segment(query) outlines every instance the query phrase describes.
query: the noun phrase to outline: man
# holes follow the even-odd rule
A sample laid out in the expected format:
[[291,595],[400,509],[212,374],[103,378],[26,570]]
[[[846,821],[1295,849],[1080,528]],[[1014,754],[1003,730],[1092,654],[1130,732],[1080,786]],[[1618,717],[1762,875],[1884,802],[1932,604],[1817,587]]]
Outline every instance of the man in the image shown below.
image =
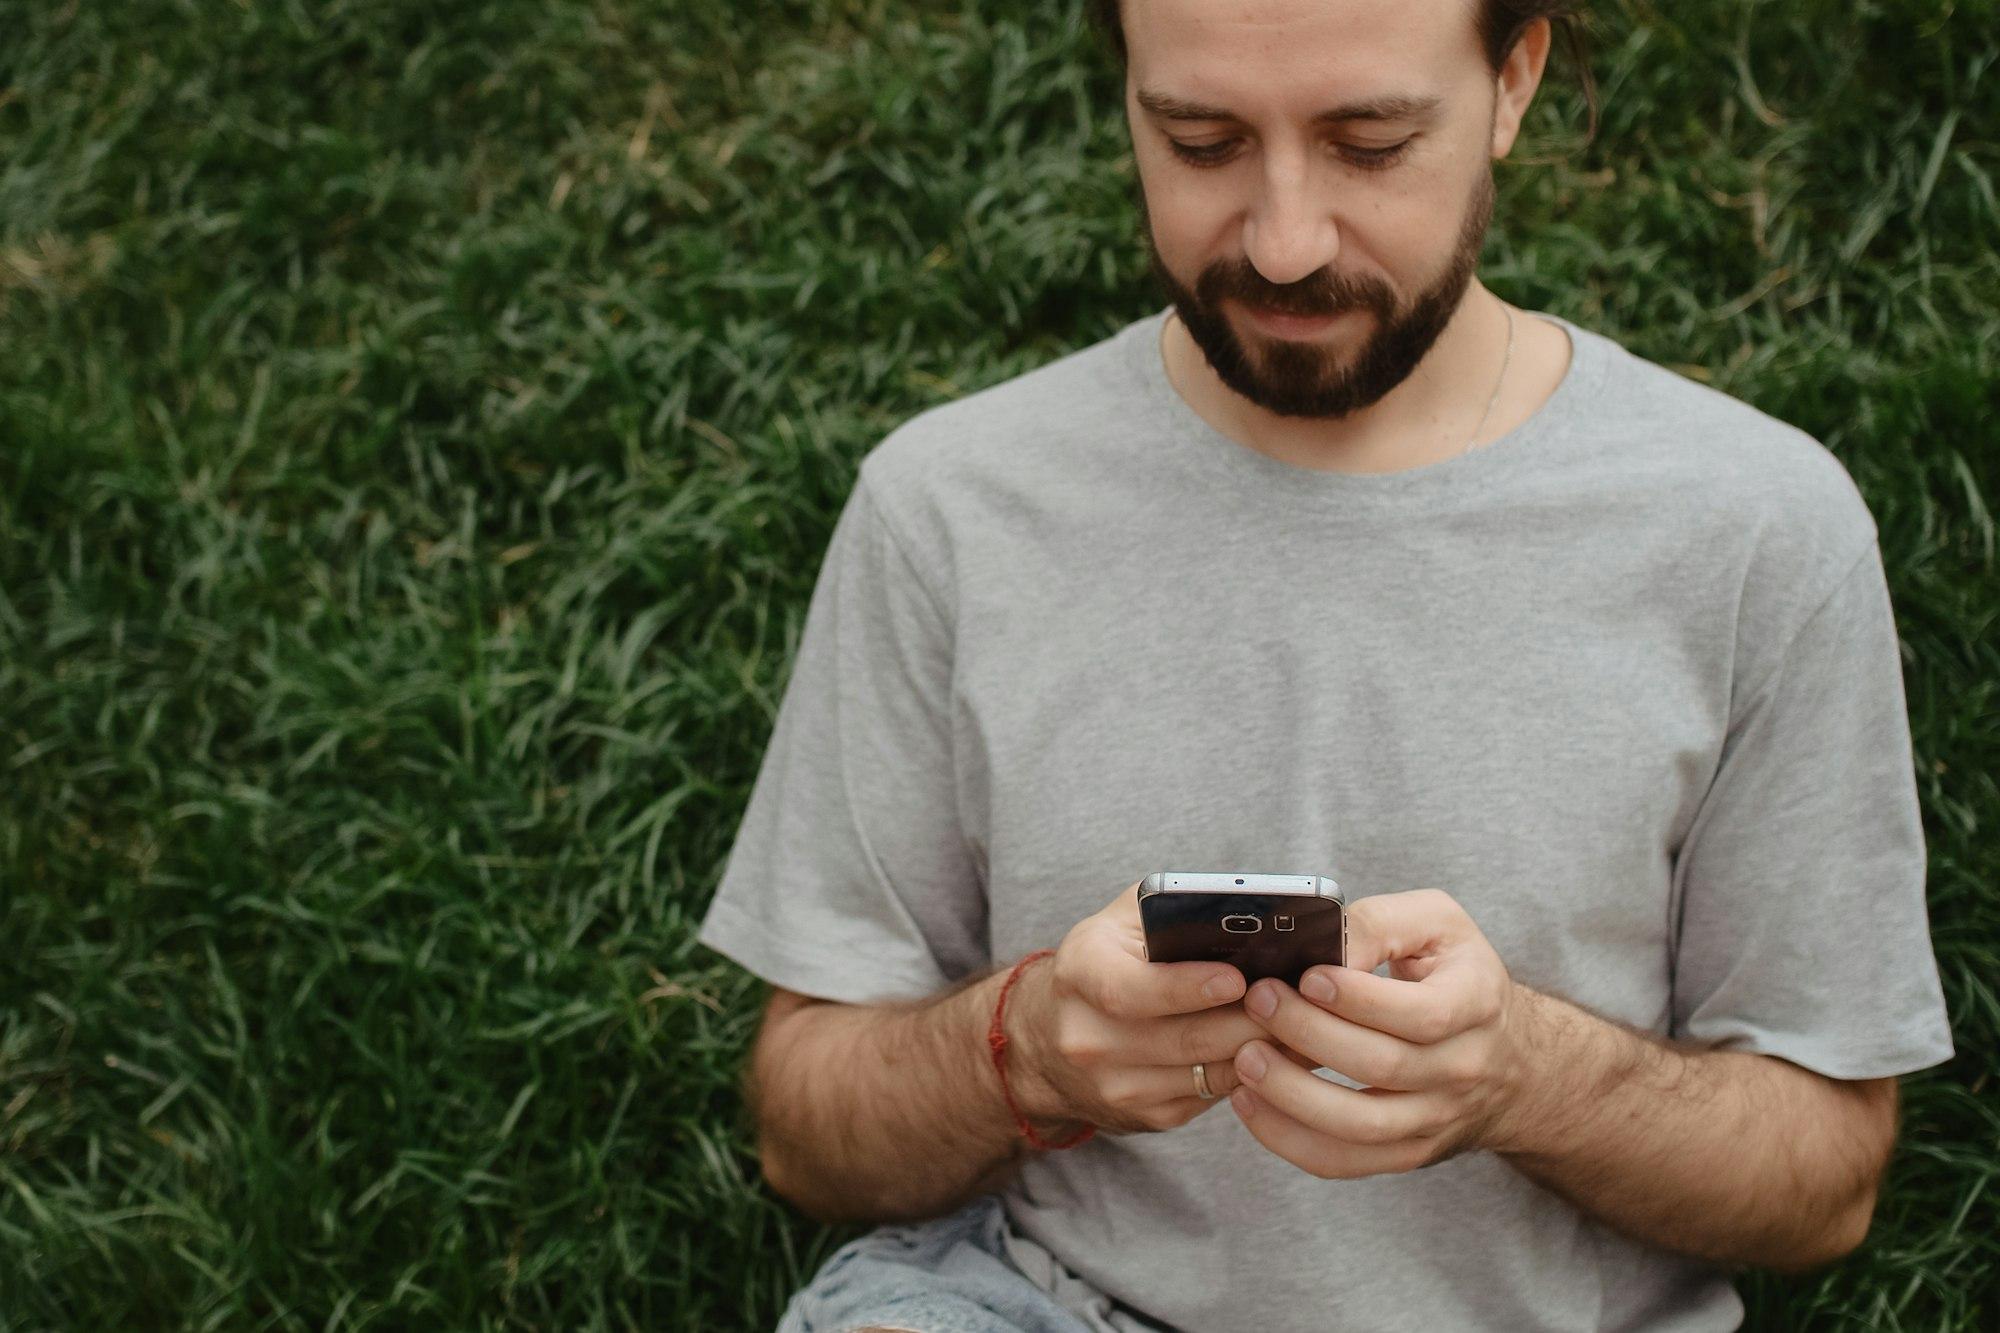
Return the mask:
[[[1924,905],[1924,858],[1895,630],[1871,514],[1839,462],[1810,436],[1561,318],[1510,308],[1472,277],[1492,207],[1492,160],[1508,153],[1546,65],[1552,4],[1490,58],[1481,23],[1524,10],[1483,0],[1124,0],[1127,107],[1155,266],[1171,306],[1052,364],[917,416],[871,450],[835,530],[763,766],[701,938],[775,984],[748,1078],[768,1181],[812,1216],[881,1224],[834,1255],[788,1309],[783,1329],[1728,1329],[1741,1322],[1730,1267],[1810,1268],[1860,1244],[1895,1136],[1896,1078],[1953,1055]],[[1144,962],[1132,888],[1153,869],[1330,874],[1351,901],[1352,965],[1249,991],[1226,965]]]

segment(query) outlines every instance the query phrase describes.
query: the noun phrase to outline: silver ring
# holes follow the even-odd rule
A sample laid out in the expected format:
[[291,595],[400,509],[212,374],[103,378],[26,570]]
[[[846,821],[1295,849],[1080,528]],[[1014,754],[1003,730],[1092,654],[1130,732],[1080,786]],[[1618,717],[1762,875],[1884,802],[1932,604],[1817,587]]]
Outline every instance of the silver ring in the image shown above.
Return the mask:
[[1204,1061],[1193,1065],[1192,1069],[1197,1095],[1204,1100],[1213,1100],[1216,1095],[1210,1088],[1207,1078]]

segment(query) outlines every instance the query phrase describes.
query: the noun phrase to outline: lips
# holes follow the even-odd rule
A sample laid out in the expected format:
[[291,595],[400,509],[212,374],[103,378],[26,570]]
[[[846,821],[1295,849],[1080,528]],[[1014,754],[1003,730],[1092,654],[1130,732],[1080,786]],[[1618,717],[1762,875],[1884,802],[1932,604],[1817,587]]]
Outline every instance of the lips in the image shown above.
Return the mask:
[[1271,332],[1290,335],[1308,334],[1322,330],[1339,318],[1339,314],[1325,314],[1302,316],[1268,311],[1254,306],[1246,306],[1255,321]]

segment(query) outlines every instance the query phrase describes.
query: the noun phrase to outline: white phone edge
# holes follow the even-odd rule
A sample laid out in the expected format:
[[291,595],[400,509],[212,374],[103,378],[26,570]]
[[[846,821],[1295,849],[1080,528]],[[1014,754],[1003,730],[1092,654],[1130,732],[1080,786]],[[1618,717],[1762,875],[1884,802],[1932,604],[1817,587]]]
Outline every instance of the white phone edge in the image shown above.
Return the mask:
[[1159,893],[1174,892],[1206,892],[1286,894],[1327,898],[1344,903],[1344,897],[1337,882],[1330,877],[1317,875],[1285,875],[1243,871],[1204,872],[1199,871],[1160,871],[1149,874],[1141,881],[1137,896],[1142,899]]

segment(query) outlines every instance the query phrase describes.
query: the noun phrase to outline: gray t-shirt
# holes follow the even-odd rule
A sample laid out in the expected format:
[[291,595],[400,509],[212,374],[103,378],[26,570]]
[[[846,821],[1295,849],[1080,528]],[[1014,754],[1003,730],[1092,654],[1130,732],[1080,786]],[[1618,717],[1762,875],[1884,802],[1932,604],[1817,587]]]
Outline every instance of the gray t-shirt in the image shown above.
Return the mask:
[[[1857,1080],[1920,1071],[1954,1054],[1924,901],[1925,858],[1895,630],[1871,514],[1839,461],[1811,436],[1557,316],[1574,354],[1551,399],[1509,435],[1449,460],[1386,475],[1309,471],[1256,452],[1213,429],[1170,387],[1159,351],[1164,308],[1091,347],[912,418],[871,449],[834,531],[762,767],[700,940],[779,986],[848,1003],[915,997],[1047,945],[1145,873],[1166,868],[1332,874],[1350,897],[1436,886],[1464,905],[1519,982],[1644,1029]],[[1016,1258],[1100,1327],[1260,1328],[1732,1329],[1744,1309],[1724,1269],[1623,1237],[1485,1151],[1405,1174],[1325,1181],[1266,1151],[1222,1104],[1172,1132],[1108,1136],[1029,1159],[1003,1193]]]

